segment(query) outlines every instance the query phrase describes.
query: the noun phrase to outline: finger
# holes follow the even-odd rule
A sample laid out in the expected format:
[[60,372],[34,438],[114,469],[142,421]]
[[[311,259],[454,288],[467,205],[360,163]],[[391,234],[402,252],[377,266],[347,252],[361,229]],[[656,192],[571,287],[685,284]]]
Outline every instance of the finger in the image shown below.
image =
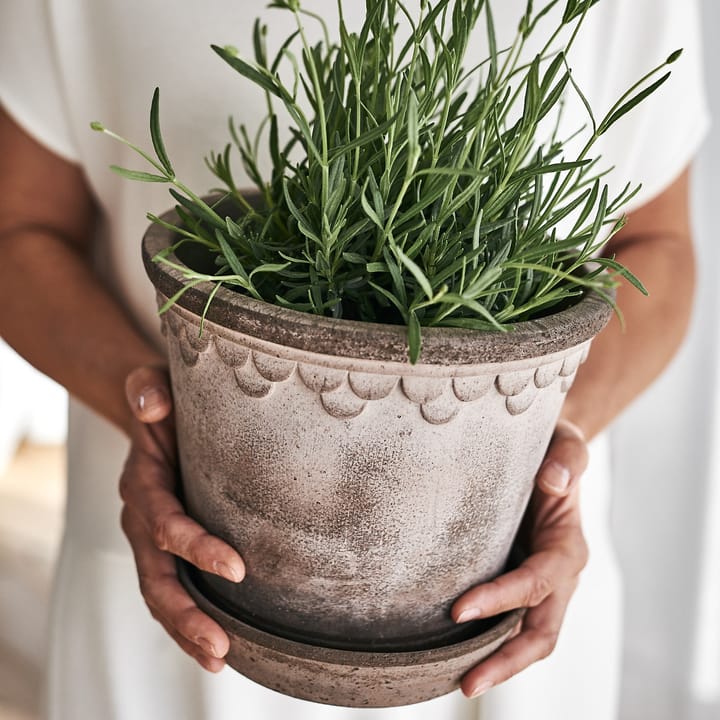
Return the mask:
[[225,667],[226,663],[224,659],[218,658],[207,654],[199,649],[198,646],[190,642],[166,625],[157,618],[175,642],[180,646],[183,651],[194,659],[206,670],[213,673],[218,673]]
[[147,533],[152,539],[156,548],[180,557],[201,569],[221,576],[232,582],[239,582],[245,577],[245,565],[240,555],[228,544],[211,534],[188,516],[179,500],[168,486],[168,481],[156,468],[146,467],[144,473],[133,464],[125,469],[121,478],[121,495],[126,504],[142,521]]
[[217,659],[223,659],[229,650],[229,641],[227,635],[218,624],[197,607],[178,580],[174,572],[150,576],[138,569],[141,591],[146,602],[154,617],[160,621],[166,628],[183,637],[186,642],[193,645],[195,651]]
[[494,616],[507,611],[523,607],[531,608],[539,606],[553,593],[562,587],[575,584],[583,565],[580,558],[575,558],[573,554],[551,550],[539,552],[531,556],[516,569],[489,582],[470,589],[455,602],[451,610],[451,614],[454,620],[460,623]]
[[229,650],[229,641],[227,635],[220,625],[201,611],[178,580],[174,557],[158,550],[147,535],[140,519],[128,508],[123,508],[122,526],[130,542],[136,564],[141,592],[152,614],[174,637],[181,636],[184,640],[183,648],[198,660],[201,655],[216,659],[223,658]]
[[466,697],[476,697],[486,692],[492,687],[500,684],[528,667],[535,662],[548,656],[554,649],[556,644],[571,592],[555,594],[539,607],[529,611],[525,618],[522,631],[515,637],[511,639],[486,660],[468,672],[461,681],[461,688]]
[[557,425],[543,463],[537,475],[536,483],[539,488],[548,494],[560,497],[566,496],[577,483],[587,467],[589,458],[586,440],[581,429],[569,421],[560,419]]
[[135,369],[128,375],[125,386],[128,403],[135,417],[143,423],[153,423],[158,422],[168,417],[173,409],[166,370],[157,367],[143,366]]

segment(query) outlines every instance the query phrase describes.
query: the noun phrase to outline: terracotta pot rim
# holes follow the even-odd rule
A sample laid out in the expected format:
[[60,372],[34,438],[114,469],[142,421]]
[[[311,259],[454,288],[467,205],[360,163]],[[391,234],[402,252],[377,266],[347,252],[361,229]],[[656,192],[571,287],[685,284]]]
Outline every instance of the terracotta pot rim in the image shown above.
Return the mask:
[[[408,348],[405,326],[329,318],[301,312],[260,301],[224,287],[217,292],[207,312],[207,320],[232,330],[285,346],[322,354],[387,362],[408,363]],[[558,312],[535,320],[515,323],[509,332],[472,330],[456,328],[424,328],[420,365],[460,365],[519,360],[540,357],[577,346],[595,336],[608,323],[612,310],[606,300],[592,292],[582,297],[577,303]],[[171,230],[154,223],[146,231],[142,244],[142,256],[146,271],[157,290],[167,297],[172,297],[186,284],[179,270],[152,259],[175,241]],[[177,304],[199,316],[203,314],[212,283],[201,283],[183,294]],[[161,219],[173,225],[180,221],[174,209],[162,214]],[[168,256],[174,263],[185,265],[175,254]]]

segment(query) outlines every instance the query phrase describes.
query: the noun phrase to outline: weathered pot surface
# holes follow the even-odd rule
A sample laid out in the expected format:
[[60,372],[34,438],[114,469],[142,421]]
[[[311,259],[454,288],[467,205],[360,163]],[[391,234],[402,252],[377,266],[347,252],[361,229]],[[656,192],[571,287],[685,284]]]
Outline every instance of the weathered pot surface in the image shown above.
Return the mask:
[[[469,629],[452,623],[448,608],[464,590],[503,571],[565,394],[589,348],[590,339],[606,324],[611,309],[594,295],[550,317],[517,325],[510,333],[482,333],[452,329],[425,329],[420,363],[408,364],[405,328],[323,318],[276,307],[221,288],[210,307],[202,334],[199,325],[209,289],[198,285],[163,316],[172,378],[185,502],[191,516],[242,552],[249,572],[238,586],[208,574],[201,581],[232,615],[259,630],[300,644],[321,645],[341,651],[412,651],[463,645]],[[172,241],[169,231],[152,225],[142,243],[146,267],[162,302],[183,286],[180,272],[151,260]]]
[[279,692],[313,702],[350,707],[390,707],[408,705],[432,699],[456,690],[463,675],[472,667],[490,655],[503,644],[522,617],[522,609],[507,613],[485,625],[467,640],[436,649],[405,652],[363,652],[333,649],[300,643],[267,633],[243,622],[223,610],[200,591],[194,571],[183,564],[179,565],[181,579],[198,606],[225,628],[230,638],[230,649],[226,659],[229,665],[250,679]]

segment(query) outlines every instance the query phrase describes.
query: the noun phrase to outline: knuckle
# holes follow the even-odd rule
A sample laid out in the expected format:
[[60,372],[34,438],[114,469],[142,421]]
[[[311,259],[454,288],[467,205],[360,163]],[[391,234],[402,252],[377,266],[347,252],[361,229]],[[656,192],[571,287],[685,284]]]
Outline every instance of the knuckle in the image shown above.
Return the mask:
[[553,584],[547,576],[539,573],[534,573],[526,597],[527,606],[534,607],[543,602],[553,591]]
[[572,543],[564,552],[567,562],[570,563],[575,570],[578,576],[586,566],[589,560],[590,554],[589,547],[581,530],[578,528]]
[[169,550],[171,541],[171,533],[170,526],[171,518],[165,515],[154,517],[151,524],[151,533],[154,543],[158,549],[165,551]]
[[589,549],[587,543],[583,540],[578,549],[578,557],[579,569],[580,571],[585,568],[589,560]]
[[559,633],[557,630],[549,630],[551,631],[546,631],[541,634],[538,645],[540,653],[538,659],[543,659],[548,657],[554,650],[557,644]]
[[181,635],[190,640],[197,634],[193,630],[194,623],[196,619],[196,612],[194,608],[186,608],[177,612],[176,613],[173,618],[173,624],[176,629]]
[[130,474],[127,461],[119,480],[118,489],[120,497],[124,502],[128,502],[129,499],[131,486],[130,481]]
[[138,583],[141,594],[152,613],[160,608],[161,603],[156,589],[156,585],[153,578],[145,573],[139,572],[138,575]]
[[130,538],[130,531],[131,521],[129,516],[130,512],[127,506],[123,506],[120,516],[120,525],[123,532],[128,539]]

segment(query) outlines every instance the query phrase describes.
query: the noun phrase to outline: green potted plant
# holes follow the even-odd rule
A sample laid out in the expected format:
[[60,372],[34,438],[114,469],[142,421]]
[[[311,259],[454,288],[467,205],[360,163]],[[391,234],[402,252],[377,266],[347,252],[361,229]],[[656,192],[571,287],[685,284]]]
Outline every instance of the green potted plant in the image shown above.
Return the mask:
[[[618,275],[641,284],[600,249],[624,224],[617,212],[633,194],[632,184],[611,198],[592,148],[600,136],[668,79],[660,71],[679,56],[677,52],[626,92],[601,120],[597,121],[567,65],[567,53],[594,0],[567,0],[560,23],[535,58],[524,59],[524,45],[556,0],[535,11],[530,1],[511,48],[497,48],[490,4],[485,0],[423,0],[412,11],[399,0],[367,0],[366,18],[358,33],[347,29],[341,11],[337,38],[297,0],[275,0],[271,6],[294,14],[298,28],[271,57],[260,22],[254,27],[254,62],[243,61],[232,48],[212,47],[225,62],[264,93],[269,114],[257,133],[230,125],[232,143],[206,160],[224,188],[210,197],[197,194],[176,176],[160,131],[158,91],[153,98],[150,123],[155,158],[97,123],[92,126],[128,144],[151,164],[152,172],[112,168],[132,180],[169,183],[177,208],[153,220],[142,244],[146,268],[159,293],[175,401],[184,498],[190,515],[241,551],[249,572],[240,585],[184,568],[184,580],[201,607],[223,624],[232,638],[229,664],[268,686],[306,699],[348,705],[391,705],[419,701],[451,690],[464,672],[500,645],[517,620],[517,615],[482,624],[454,625],[448,607],[465,589],[502,573],[564,397],[593,337],[609,319]],[[567,139],[538,131],[558,114],[565,92],[576,92],[588,109],[587,141],[577,154],[567,157]],[[473,69],[462,65],[473,31],[480,22],[486,27],[489,56]],[[238,189],[231,164],[235,150],[256,189]],[[322,40],[311,44],[305,29],[307,17],[320,24]],[[259,150],[264,137],[272,171],[263,176]],[[290,133],[281,141],[281,116],[290,120]]]

